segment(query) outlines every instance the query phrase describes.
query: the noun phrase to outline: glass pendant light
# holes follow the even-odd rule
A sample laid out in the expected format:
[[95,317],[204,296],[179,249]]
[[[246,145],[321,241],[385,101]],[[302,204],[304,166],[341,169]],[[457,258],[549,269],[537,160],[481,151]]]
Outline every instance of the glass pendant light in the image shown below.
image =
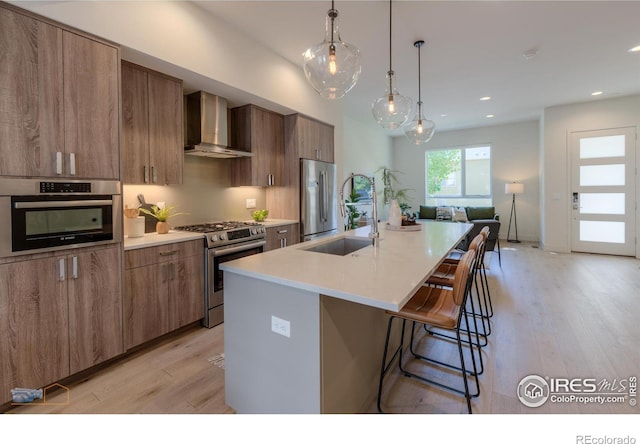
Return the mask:
[[387,74],[387,88],[384,95],[373,102],[372,107],[372,113],[377,122],[385,129],[393,129],[401,127],[408,121],[412,105],[412,101],[409,97],[403,96],[398,92],[393,83],[395,74],[392,68],[392,1],[389,1],[389,70]]
[[342,42],[339,32],[338,23],[338,12],[334,7],[334,1],[332,0],[330,9],[327,14],[325,29],[325,37],[323,42],[309,48],[303,53],[304,61],[304,73],[309,83],[324,99],[340,99],[355,86],[361,72],[361,62],[359,49],[354,45]]
[[431,139],[435,131],[435,124],[432,120],[425,119],[422,109],[423,102],[421,100],[421,60],[420,56],[421,48],[425,43],[422,39],[413,43],[418,50],[418,86],[419,96],[414,119],[405,128],[405,135],[411,143],[418,145],[426,143]]

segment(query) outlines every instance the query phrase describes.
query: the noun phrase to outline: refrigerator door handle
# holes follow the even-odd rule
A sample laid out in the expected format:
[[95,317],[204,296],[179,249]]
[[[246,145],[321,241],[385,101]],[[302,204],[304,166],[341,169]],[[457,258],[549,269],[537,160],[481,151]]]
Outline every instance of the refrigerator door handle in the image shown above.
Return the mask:
[[324,172],[321,171],[319,175],[319,212],[320,222],[324,222],[324,212],[325,208],[324,205],[325,185],[324,176]]
[[323,222],[326,223],[328,222],[328,218],[329,208],[328,210],[329,202],[329,184],[327,176],[327,171],[323,172],[324,176],[324,187],[323,198],[324,196],[323,203],[324,208],[323,211],[323,215],[324,219]]

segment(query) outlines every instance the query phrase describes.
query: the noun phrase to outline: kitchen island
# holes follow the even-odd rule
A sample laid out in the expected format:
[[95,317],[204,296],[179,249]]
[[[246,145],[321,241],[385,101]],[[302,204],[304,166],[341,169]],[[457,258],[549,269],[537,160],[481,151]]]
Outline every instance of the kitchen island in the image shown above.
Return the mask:
[[375,247],[367,242],[364,247],[343,255],[327,253],[329,245],[345,245],[344,239],[367,239],[370,226],[225,263],[222,267],[225,273],[225,402],[239,413],[344,413],[365,411],[373,401],[376,392],[387,318],[385,310],[399,310],[471,228],[472,224],[433,222],[424,222],[419,231],[391,231],[381,224],[379,245]]

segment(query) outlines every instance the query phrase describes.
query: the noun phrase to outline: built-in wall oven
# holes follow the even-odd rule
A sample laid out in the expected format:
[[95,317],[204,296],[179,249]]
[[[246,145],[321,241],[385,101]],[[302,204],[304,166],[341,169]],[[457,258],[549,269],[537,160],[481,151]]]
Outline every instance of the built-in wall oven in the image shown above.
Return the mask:
[[19,178],[0,178],[0,257],[5,257],[86,246],[117,242],[122,240],[121,194],[119,181],[25,179]]
[[266,229],[260,224],[248,222],[227,221],[177,227],[175,230],[202,232],[206,238],[204,255],[205,265],[205,312],[203,320],[203,325],[208,328],[221,324],[224,320],[224,274],[220,267],[223,263],[263,252],[266,244]]

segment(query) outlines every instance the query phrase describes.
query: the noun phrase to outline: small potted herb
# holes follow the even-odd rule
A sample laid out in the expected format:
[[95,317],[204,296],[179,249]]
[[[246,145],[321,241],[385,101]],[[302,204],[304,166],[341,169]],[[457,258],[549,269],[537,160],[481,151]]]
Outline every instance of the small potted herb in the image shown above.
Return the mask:
[[168,234],[170,227],[167,220],[171,217],[187,213],[177,213],[173,212],[176,207],[174,206],[167,206],[160,208],[153,204],[150,211],[144,208],[139,208],[139,211],[145,214],[147,214],[157,219],[156,230],[157,234]]

